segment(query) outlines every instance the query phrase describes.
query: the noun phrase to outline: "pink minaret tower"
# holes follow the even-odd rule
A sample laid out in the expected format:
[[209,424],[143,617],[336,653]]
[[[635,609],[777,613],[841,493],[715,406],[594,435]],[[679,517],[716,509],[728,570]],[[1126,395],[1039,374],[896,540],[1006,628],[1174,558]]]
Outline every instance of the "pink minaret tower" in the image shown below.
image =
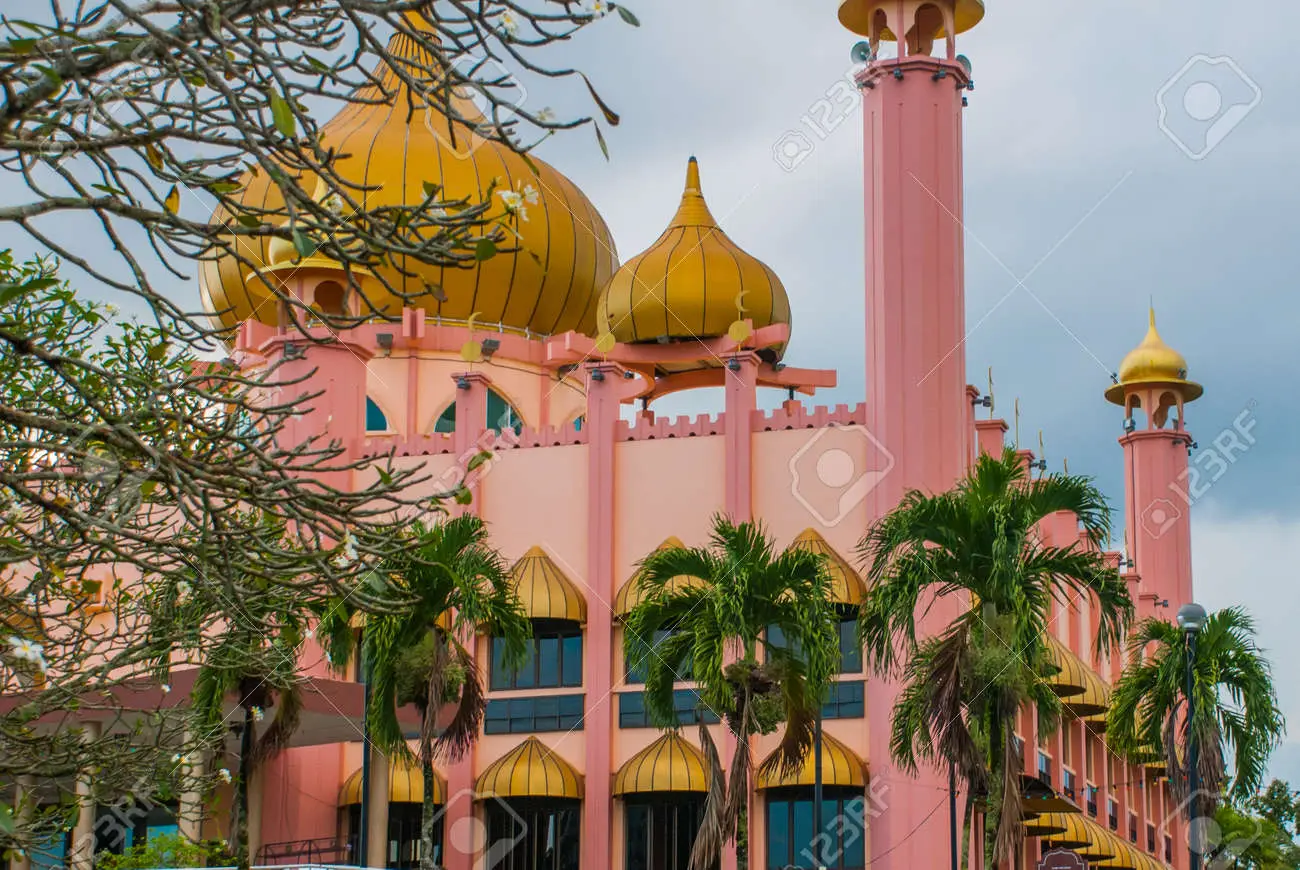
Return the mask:
[[1192,601],[1190,506],[1208,483],[1197,469],[1189,467],[1189,454],[1194,444],[1184,422],[1185,405],[1202,395],[1203,387],[1187,379],[1187,361],[1160,338],[1152,309],[1147,333],[1142,343],[1123,359],[1115,384],[1106,391],[1106,399],[1125,408],[1125,434],[1120,440],[1125,457],[1126,524],[1125,543],[1140,579],[1139,615],[1169,618],[1181,604]]
[[[894,461],[871,494],[872,517],[889,512],[908,488],[936,492],[948,489],[964,472],[971,458],[970,397],[966,388],[964,333],[962,111],[971,82],[968,63],[956,54],[954,35],[973,28],[985,14],[981,0],[846,0],[839,9],[840,22],[869,41],[857,50],[868,65],[858,76],[864,107],[866,242],[867,429]],[[869,685],[867,703],[872,791],[883,805],[870,824],[869,865],[875,870],[948,866],[949,828],[946,774],[928,769],[915,779],[893,769],[889,743],[891,715],[898,687],[877,679]],[[955,615],[955,603],[931,608],[921,626],[922,633],[935,632]],[[898,57],[880,58],[881,40],[898,42]]]

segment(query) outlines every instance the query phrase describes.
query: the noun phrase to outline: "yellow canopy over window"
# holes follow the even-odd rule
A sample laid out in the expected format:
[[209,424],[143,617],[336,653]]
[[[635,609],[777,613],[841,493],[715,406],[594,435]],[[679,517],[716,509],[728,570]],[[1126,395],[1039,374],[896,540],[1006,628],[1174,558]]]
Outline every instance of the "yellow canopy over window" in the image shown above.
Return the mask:
[[1083,695],[1087,691],[1089,668],[1057,639],[1049,636],[1047,642],[1049,660],[1059,669],[1059,673],[1047,677],[1046,681],[1060,698],[1065,698]]
[[1071,696],[1063,700],[1063,705],[1069,712],[1078,717],[1095,716],[1102,716],[1104,722],[1104,715],[1110,704],[1111,690],[1110,686],[1102,680],[1102,678],[1084,664],[1084,680],[1086,684],[1084,691],[1081,695]]
[[[392,757],[389,763],[389,790],[388,801],[394,803],[422,803],[424,794],[422,772],[418,763],[413,760]],[[360,767],[347,777],[340,791],[339,806],[358,805],[362,803],[364,767]],[[446,783],[435,770],[433,795],[435,804],[446,804]]]
[[[640,587],[639,573],[624,583],[616,593],[614,604],[614,612],[617,616],[624,617],[632,611],[645,597],[644,590]],[[671,579],[667,585],[667,590],[674,591],[683,588],[703,585],[703,580],[682,574]],[[661,551],[666,549],[685,548],[684,544],[676,537],[668,537],[655,551]]]
[[[865,765],[855,753],[842,743],[828,734],[823,734],[822,749],[822,781],[824,785],[865,788],[866,782]],[[780,771],[765,772],[761,768],[757,779],[756,789],[765,789],[796,786],[813,786],[815,782],[815,764],[813,754],[810,749],[801,768],[784,776]]]
[[1065,830],[1059,833],[1048,835],[1046,838],[1051,847],[1068,849],[1075,852],[1089,862],[1109,860],[1117,856],[1119,851],[1114,838],[1104,829],[1084,816],[1075,814],[1062,814],[1052,818],[1064,826]]
[[586,623],[587,607],[584,596],[540,547],[534,546],[523,555],[511,570],[512,580],[526,616],[532,619],[559,619]]
[[708,783],[708,776],[702,752],[676,732],[668,732],[629,759],[616,773],[613,789],[615,795],[673,792],[706,792]]
[[861,603],[865,597],[866,589],[864,582],[848,563],[830,545],[814,528],[808,528],[794,539],[791,546],[826,556],[827,571],[832,582],[832,600],[839,604],[855,606]]
[[[1026,813],[1043,814],[1076,814],[1081,812],[1080,808],[1068,798],[1059,794],[1036,777],[1021,775],[1023,809]],[[1040,830],[1039,834],[1049,832]]]
[[535,737],[529,737],[517,747],[487,767],[477,779],[475,787],[476,798],[542,797],[582,799],[584,790],[583,777],[567,762]]

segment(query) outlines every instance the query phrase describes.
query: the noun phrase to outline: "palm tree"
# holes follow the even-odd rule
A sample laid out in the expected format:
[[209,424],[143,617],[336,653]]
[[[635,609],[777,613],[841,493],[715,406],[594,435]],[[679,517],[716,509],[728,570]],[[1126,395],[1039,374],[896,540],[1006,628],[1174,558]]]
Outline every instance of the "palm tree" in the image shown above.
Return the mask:
[[[1190,770],[1187,751],[1186,690],[1189,644],[1183,629],[1158,619],[1142,620],[1129,642],[1130,661],[1115,687],[1107,720],[1107,738],[1117,750],[1134,753],[1163,746],[1173,791],[1190,818],[1213,814],[1217,803],[1213,797],[1226,791],[1233,800],[1248,800],[1263,784],[1268,757],[1285,733],[1285,721],[1278,704],[1269,664],[1256,644],[1254,620],[1240,607],[1231,607],[1210,614],[1198,634],[1193,665],[1194,726],[1197,737],[1201,794],[1188,796]],[[1232,751],[1230,784],[1224,750]]]
[[[744,835],[738,831],[749,796],[753,765],[749,737],[774,732],[784,721],[786,730],[771,764],[790,771],[803,763],[813,743],[815,721],[838,663],[837,617],[830,599],[831,586],[822,555],[793,547],[778,553],[761,526],[751,522],[736,524],[716,515],[707,547],[659,549],[640,562],[637,580],[642,596],[625,623],[625,651],[629,668],[645,674],[645,704],[652,721],[663,729],[680,725],[673,705],[673,683],[680,673],[690,673],[698,683],[701,703],[724,719],[738,746],[729,775],[724,775],[717,748],[703,724],[699,734],[711,771],[703,821],[691,855],[690,870],[702,870],[715,864],[726,841],[745,848]],[[777,645],[768,640],[768,629],[777,628],[787,641]]]
[[[901,678],[902,685],[892,717],[891,754],[903,770],[914,774],[920,763],[949,763],[968,788],[965,824],[969,826],[975,797],[996,793],[998,822],[993,852],[998,860],[1011,856],[1021,843],[1021,755],[1014,732],[1017,712],[1028,703],[1036,706],[1042,728],[1054,728],[1062,705],[1043,678],[1053,672],[1047,645],[1053,601],[1090,596],[1099,619],[1098,650],[1118,647],[1132,618],[1133,606],[1124,583],[1099,553],[1072,542],[1064,548],[1043,545],[1034,528],[1052,513],[1065,510],[1077,516],[1088,539],[1099,545],[1109,538],[1109,511],[1101,493],[1087,477],[1052,474],[1031,481],[1017,454],[1008,448],[1001,457],[984,455],[952,490],[934,495],[910,490],[897,507],[874,524],[859,546],[867,566],[870,591],[859,612],[859,631],[868,663],[882,676]],[[958,615],[936,635],[918,638],[917,623],[938,599],[960,601]]]
[[[247,869],[252,863],[248,840],[248,788],[255,771],[286,748],[298,727],[302,706],[300,660],[310,614],[302,605],[296,589],[263,584],[250,577],[248,594],[239,594],[196,579],[194,583],[184,580],[168,584],[144,600],[151,613],[148,629],[158,641],[153,662],[155,675],[166,685],[176,665],[173,658],[198,661],[189,714],[194,738],[191,746],[224,746],[227,731],[237,732],[240,743],[229,834],[238,867]],[[227,700],[233,696],[240,711],[239,721],[232,726],[226,711]],[[269,710],[272,721],[259,727]]]
[[[422,715],[418,751],[424,786],[421,834],[421,868],[434,869],[434,759],[439,756],[454,760],[462,756],[478,736],[486,704],[482,675],[470,653],[457,636],[482,630],[504,640],[506,666],[522,664],[531,627],[520,606],[503,558],[489,545],[486,527],[480,518],[468,514],[426,526],[416,522],[408,534],[410,546],[384,561],[373,574],[395,603],[394,611],[367,615],[361,639],[371,697],[366,712],[371,742],[385,753],[410,754],[397,709],[413,703]],[[321,639],[335,667],[344,670],[355,652],[350,609],[340,601],[326,611],[320,623]],[[455,705],[450,719],[440,713]]]

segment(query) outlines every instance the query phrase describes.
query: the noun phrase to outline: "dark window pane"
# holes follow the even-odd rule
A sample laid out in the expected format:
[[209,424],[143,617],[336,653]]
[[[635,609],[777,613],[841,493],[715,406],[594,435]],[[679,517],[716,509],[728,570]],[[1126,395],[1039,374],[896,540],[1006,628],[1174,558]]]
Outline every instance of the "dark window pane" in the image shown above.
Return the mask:
[[536,684],[535,674],[536,670],[536,644],[531,642],[527,646],[527,652],[525,660],[518,671],[514,674],[513,687],[521,689],[534,688]]
[[559,661],[560,639],[554,636],[535,638],[538,670],[537,686],[548,688],[560,686],[559,675]]
[[839,626],[839,641],[841,661],[840,673],[861,673],[863,669],[862,650],[857,638],[857,626],[856,619],[849,617],[841,619]]
[[797,800],[792,802],[792,824],[791,829],[792,863],[801,866],[809,865],[808,856],[812,851],[813,827],[813,805],[811,800]]
[[650,807],[636,804],[629,804],[626,809],[627,870],[649,870],[649,850],[648,828]]
[[768,803],[768,827],[767,831],[768,853],[767,865],[775,870],[789,864],[790,846],[789,817],[790,807],[787,801],[773,800]]
[[503,661],[505,646],[504,639],[494,637],[491,643],[492,657],[490,679],[490,688],[495,689],[506,688],[510,683],[513,675],[506,671]]
[[563,638],[563,662],[562,685],[567,686],[582,686],[582,659],[582,634],[575,634]]

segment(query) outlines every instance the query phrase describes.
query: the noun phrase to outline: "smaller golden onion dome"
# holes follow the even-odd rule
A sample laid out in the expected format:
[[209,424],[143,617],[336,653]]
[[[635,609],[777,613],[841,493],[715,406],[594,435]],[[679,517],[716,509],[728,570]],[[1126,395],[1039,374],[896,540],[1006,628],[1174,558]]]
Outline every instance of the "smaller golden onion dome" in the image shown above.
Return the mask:
[[612,334],[618,342],[640,342],[677,339],[686,340],[727,335],[732,323],[749,318],[755,328],[790,322],[790,308],[785,288],[770,267],[738,247],[720,228],[701,193],[699,165],[693,156],[688,163],[685,189],[677,212],[667,229],[651,247],[629,261],[616,272],[601,296],[597,314],[599,331]]
[[1187,380],[1188,362],[1182,355],[1166,344],[1157,331],[1154,307],[1149,310],[1149,328],[1142,342],[1125,356],[1119,368],[1117,383],[1107,389],[1105,395],[1108,401],[1123,406],[1128,388],[1144,385],[1167,386],[1180,394],[1184,402],[1192,401],[1203,394],[1203,386]]
[[[892,0],[844,0],[839,8],[838,17],[842,25],[852,32],[864,36],[871,37],[876,13],[884,7],[892,10],[897,8],[897,3]],[[956,34],[964,33],[979,24],[985,14],[984,0],[949,0],[953,8]],[[880,34],[880,38],[890,41],[897,41],[895,36],[887,26]],[[938,38],[947,35],[941,26],[932,36]]]

